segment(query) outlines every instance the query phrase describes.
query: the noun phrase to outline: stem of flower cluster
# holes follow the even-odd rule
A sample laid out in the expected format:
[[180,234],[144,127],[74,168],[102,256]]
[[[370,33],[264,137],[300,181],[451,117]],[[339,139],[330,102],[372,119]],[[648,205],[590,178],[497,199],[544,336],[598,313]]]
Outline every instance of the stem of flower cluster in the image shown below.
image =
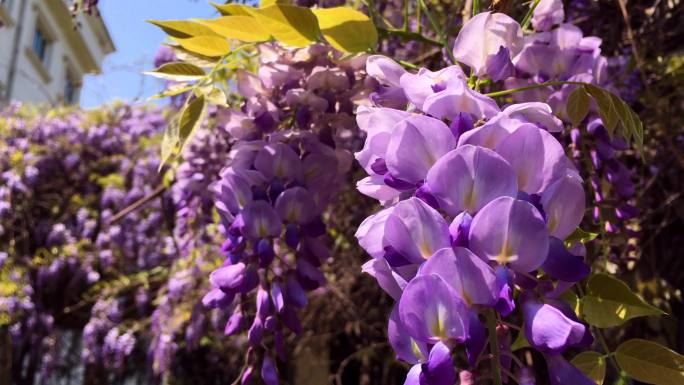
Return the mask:
[[423,42],[432,45],[441,47],[443,43],[429,38],[417,33],[413,32],[407,32],[403,30],[399,29],[390,29],[378,28],[378,32],[384,35],[389,36],[398,36],[406,39]]
[[523,31],[526,30],[529,25],[530,22],[533,15],[534,11],[540,2],[542,0],[535,0],[526,14],[521,23],[521,28]]
[[552,86],[571,85],[575,85],[582,86],[590,83],[570,81],[550,81],[548,82],[540,83],[533,85],[507,90],[489,93],[485,94],[485,96],[492,97],[496,97],[503,96],[523,91],[540,88]]
[[496,332],[497,323],[496,314],[493,309],[488,309],[486,315],[486,319],[490,349],[490,351],[493,357],[491,361],[491,368],[494,385],[502,385],[500,361],[500,352]]
[[472,7],[472,16],[478,15],[480,7],[480,3],[479,0],[473,0]]

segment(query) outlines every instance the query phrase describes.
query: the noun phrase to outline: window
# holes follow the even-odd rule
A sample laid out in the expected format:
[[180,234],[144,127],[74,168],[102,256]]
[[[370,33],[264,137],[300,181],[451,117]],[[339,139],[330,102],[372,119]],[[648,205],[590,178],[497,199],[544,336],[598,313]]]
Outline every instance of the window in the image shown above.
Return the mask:
[[34,33],[33,45],[32,48],[33,52],[42,63],[47,67],[49,56],[49,48],[50,42],[46,34],[38,26]]
[[65,103],[70,104],[75,104],[77,95],[77,86],[74,82],[68,73],[65,79],[64,93],[64,97]]
[[9,15],[12,11],[13,1],[15,0],[0,0],[0,6],[3,6]]

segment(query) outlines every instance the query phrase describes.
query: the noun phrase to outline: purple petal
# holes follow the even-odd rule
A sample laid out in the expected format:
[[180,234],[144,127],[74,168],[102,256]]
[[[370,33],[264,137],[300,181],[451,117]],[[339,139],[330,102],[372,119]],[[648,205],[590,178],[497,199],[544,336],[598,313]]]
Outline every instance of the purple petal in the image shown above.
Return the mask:
[[570,172],[549,186],[542,194],[541,203],[547,218],[547,226],[551,235],[562,240],[566,238],[573,233],[584,217],[585,207],[585,195],[581,178],[575,172]]
[[245,229],[245,235],[255,239],[269,237],[276,237],[280,235],[282,228],[282,221],[271,205],[264,201],[255,201],[248,204],[244,209],[242,213]]
[[302,176],[302,167],[300,159],[296,152],[289,146],[283,143],[277,143],[273,144],[269,144],[263,148],[258,152],[254,162],[255,168],[264,175],[266,179],[278,178],[284,181],[289,181],[300,180]]
[[451,352],[448,346],[441,342],[439,342],[431,348],[427,363],[422,364],[422,369],[420,375],[420,384],[439,385],[453,385],[456,379],[457,375],[451,356]]
[[454,86],[450,87],[440,92],[434,94],[427,97],[423,105],[423,110],[427,113],[437,118],[442,119],[447,118],[452,120],[458,117],[459,113],[468,113],[478,119],[489,118],[493,117],[500,111],[498,106],[494,100],[475,91],[469,88],[465,80]]
[[476,15],[467,22],[460,31],[454,43],[453,53],[456,60],[469,66],[479,77],[487,74],[486,62],[488,57],[497,53],[501,47],[507,48],[512,56],[518,55],[524,43],[521,27],[517,22],[508,16],[502,13],[483,12]]
[[594,381],[590,379],[582,372],[573,365],[567,361],[560,355],[545,355],[548,368],[550,383],[552,385],[564,385],[568,384],[579,385],[597,385]]
[[507,160],[517,175],[518,188],[521,190],[531,194],[539,191],[542,185],[542,172],[545,160],[543,149],[543,143],[539,128],[530,124],[524,124],[519,127],[512,133],[500,142],[496,149],[501,156]]
[[275,204],[276,211],[283,220],[299,224],[305,224],[310,222],[317,214],[319,212],[317,208],[312,195],[304,188],[297,186],[283,191],[278,197]]
[[385,252],[385,248],[386,244],[384,240],[385,228],[385,224],[388,217],[395,208],[390,207],[368,217],[359,226],[355,234],[360,246],[371,256],[374,258],[382,258]]
[[465,212],[463,212],[456,216],[452,222],[449,227],[449,231],[451,236],[452,242],[452,247],[463,247],[467,248],[469,246],[468,237],[470,231],[470,227],[472,222],[472,216]]
[[419,264],[434,254],[437,250],[450,246],[450,237],[447,223],[438,212],[418,198],[410,198],[396,204],[392,212],[387,218],[385,225],[385,242],[409,261]]
[[491,79],[495,82],[514,76],[515,70],[508,48],[501,46],[496,54],[489,55],[486,60],[485,65],[485,70]]
[[387,261],[383,258],[374,258],[366,262],[362,267],[362,271],[374,277],[377,281],[380,287],[396,301],[400,299],[402,291],[406,284],[406,281],[399,275],[393,271]]
[[464,145],[448,153],[437,161],[427,174],[427,184],[431,193],[438,201],[441,208],[451,215],[456,215],[462,211],[466,211],[473,215],[493,199],[502,196],[515,197],[518,190],[515,173],[506,160],[493,151],[486,148],[469,145]]
[[544,221],[536,208],[528,202],[508,197],[502,197],[494,200],[487,205],[474,217],[469,237],[469,244],[472,251],[478,256],[486,261],[496,261],[501,264],[508,264],[514,270],[520,272],[529,272],[536,269],[542,265],[548,253],[548,240],[549,236]]
[[378,55],[371,55],[366,60],[366,71],[368,75],[378,80],[382,84],[398,87],[400,86],[400,79],[402,75],[406,73],[406,71],[402,66],[386,56]]
[[524,303],[523,307],[525,330],[525,335],[531,346],[541,352],[557,354],[563,352],[567,347],[581,342],[585,334],[585,325],[568,318],[562,311],[549,304],[545,304],[529,300]]
[[232,265],[222,267],[214,271],[210,275],[210,281],[213,286],[225,291],[233,290],[239,288],[242,284],[245,278],[245,274],[246,265],[242,262]]
[[413,364],[426,361],[428,353],[428,346],[424,343],[420,343],[410,337],[404,328],[401,322],[397,305],[395,305],[391,313],[388,324],[388,339],[396,354],[397,359]]
[[553,278],[568,282],[578,282],[588,276],[592,269],[584,262],[582,257],[571,254],[560,239],[551,236],[549,244],[549,253],[542,267],[547,274]]
[[395,126],[387,146],[386,164],[389,171],[396,178],[412,183],[416,183],[424,179],[430,167],[443,155],[455,147],[456,142],[447,125],[439,120],[422,115],[413,115]]
[[401,321],[410,336],[421,342],[434,343],[441,341],[465,341],[467,335],[468,321],[466,317],[467,310],[464,303],[459,299],[457,294],[438,275],[430,275],[416,277],[408,283],[399,302],[399,312]]
[[438,275],[451,287],[468,306],[476,305],[494,305],[497,301],[501,287],[492,267],[476,256],[468,249],[461,247],[457,247],[453,249],[449,247],[438,251],[420,267],[418,275]]
[[266,385],[278,385],[279,383],[277,371],[274,363],[270,356],[265,355],[262,363],[261,376],[262,379]]

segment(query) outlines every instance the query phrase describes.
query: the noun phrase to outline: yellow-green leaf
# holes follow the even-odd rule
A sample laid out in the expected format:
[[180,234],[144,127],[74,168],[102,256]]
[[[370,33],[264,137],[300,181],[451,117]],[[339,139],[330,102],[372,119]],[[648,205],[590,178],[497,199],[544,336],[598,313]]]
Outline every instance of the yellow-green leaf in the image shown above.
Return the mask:
[[618,115],[612,101],[611,94],[607,91],[599,87],[589,84],[585,84],[584,89],[593,97],[597,104],[599,110],[599,114],[604,125],[612,137],[616,125],[618,121]]
[[583,87],[578,87],[568,96],[567,106],[566,110],[571,122],[574,127],[578,127],[581,122],[587,115],[589,111],[590,102],[590,98]]
[[625,342],[617,348],[615,356],[620,368],[626,372],[629,376],[638,381],[659,385],[679,385],[684,384],[684,356],[654,342],[641,339],[633,339]]
[[230,4],[224,4],[210,3],[223,15],[243,15],[248,16],[251,14],[247,10],[247,8],[254,8],[249,6],[240,4],[228,3]]
[[163,135],[161,145],[161,162],[159,166],[159,171],[163,166],[177,151],[177,147],[179,143],[179,133],[178,118],[171,120],[166,128]]
[[235,39],[247,42],[256,42],[265,41],[270,38],[270,34],[263,29],[257,22],[256,19],[250,16],[238,15],[225,16],[215,19],[201,20],[197,20],[197,22],[205,25],[221,36],[231,39]]
[[317,20],[313,13],[310,9],[291,5],[285,5],[277,4],[262,8],[245,8],[258,22],[262,27],[266,31],[277,40],[288,45],[298,47],[304,47],[315,41],[319,38],[320,32]]
[[218,57],[226,55],[231,51],[231,47],[229,43],[224,37],[216,36],[198,36],[185,39],[177,38],[173,39],[179,43],[181,47],[193,53],[208,57]]
[[217,35],[210,28],[195,22],[186,20],[170,20],[166,21],[148,20],[148,22],[159,27],[170,36],[176,38],[187,38],[196,36]]
[[578,227],[565,241],[566,245],[571,246],[573,243],[578,242],[585,243],[595,239],[599,235],[596,233],[587,232]]
[[587,284],[587,293],[582,299],[582,313],[586,321],[591,325],[603,328],[621,325],[626,321],[633,318],[644,316],[665,314],[661,310],[647,303],[629,288],[624,282],[605,274],[596,274],[591,277]]
[[196,80],[205,76],[204,70],[192,64],[180,62],[172,62],[164,64],[154,71],[145,72],[145,74],[156,77],[176,81]]
[[336,49],[343,52],[363,52],[370,49],[374,49],[377,44],[378,36],[377,31],[372,21],[364,14],[349,7],[337,7],[333,8],[324,8],[312,10],[318,20],[321,31],[326,40]]
[[511,351],[516,351],[523,348],[528,347],[530,346],[528,341],[525,335],[524,328],[524,324],[523,326],[518,333],[515,340],[512,344],[511,347]]
[[592,351],[585,351],[575,356],[571,361],[571,363],[591,379],[599,385],[602,385],[606,374],[606,360],[600,353]]
[[201,95],[190,102],[182,111],[179,120],[179,134],[180,144],[179,152],[181,151],[184,145],[194,132],[201,124],[205,114],[207,106],[206,104],[205,97]]

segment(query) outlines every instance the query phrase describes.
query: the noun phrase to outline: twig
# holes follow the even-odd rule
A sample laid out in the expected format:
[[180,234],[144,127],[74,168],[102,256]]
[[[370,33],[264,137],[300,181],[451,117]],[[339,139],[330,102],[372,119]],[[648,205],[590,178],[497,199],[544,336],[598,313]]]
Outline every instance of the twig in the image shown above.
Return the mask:
[[110,225],[117,222],[132,212],[138,209],[150,201],[161,195],[167,188],[163,185],[159,185],[153,192],[146,196],[138,200],[114,215],[110,221]]

